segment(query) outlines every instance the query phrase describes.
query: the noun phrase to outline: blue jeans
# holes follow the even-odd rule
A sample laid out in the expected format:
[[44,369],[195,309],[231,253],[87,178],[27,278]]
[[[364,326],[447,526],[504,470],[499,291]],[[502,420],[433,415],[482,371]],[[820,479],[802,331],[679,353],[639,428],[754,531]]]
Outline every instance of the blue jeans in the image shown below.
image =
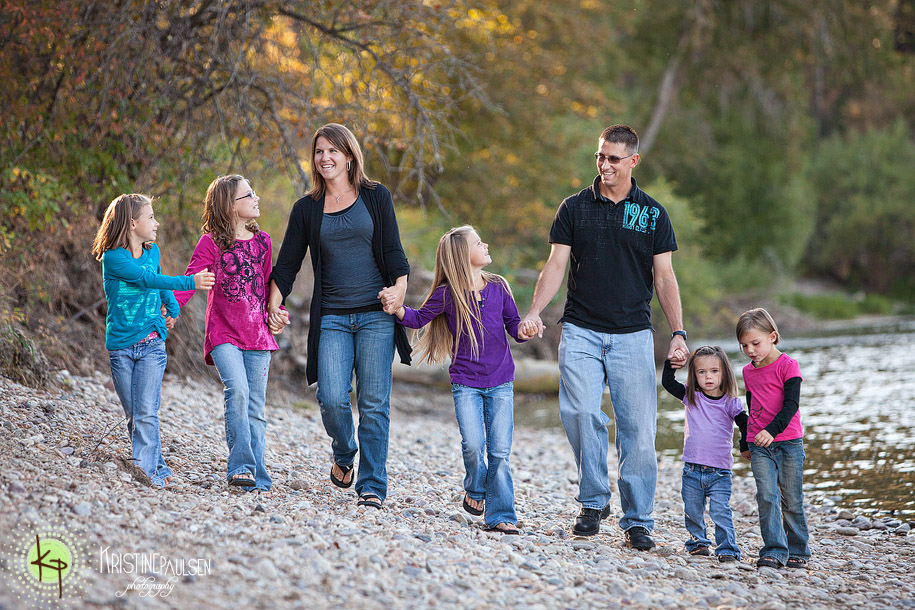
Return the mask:
[[127,418],[128,433],[131,439],[133,460],[150,478],[152,486],[162,487],[166,478],[172,476],[172,472],[166,464],[162,455],[158,413],[160,405],[162,381],[167,361],[165,343],[160,337],[145,340],[126,348],[108,351],[113,383]]
[[732,555],[740,559],[740,551],[737,545],[730,506],[732,474],[730,470],[690,463],[684,463],[681,486],[681,495],[684,503],[685,525],[691,537],[685,544],[687,551],[691,551],[701,546],[710,547],[711,543],[706,534],[705,509],[706,497],[709,501],[709,514],[715,526],[716,555]]
[[759,557],[773,557],[784,565],[789,557],[810,558],[808,543],[809,538],[803,500],[802,474],[805,457],[802,438],[783,441],[775,441],[768,447],[760,447],[750,442],[751,466],[756,483],[761,532],[764,544],[759,553]]
[[462,437],[462,453],[465,469],[464,488],[471,499],[485,501],[484,523],[490,528],[504,522],[515,524],[517,520],[514,504],[514,492],[509,461],[513,430],[513,382],[509,382],[490,388],[475,388],[452,383],[452,390],[457,421]]
[[214,347],[210,353],[224,386],[225,428],[229,453],[226,479],[231,480],[234,475],[247,472],[254,476],[256,490],[269,490],[273,483],[265,467],[265,442],[266,424],[265,413],[266,391],[272,352],[263,350],[243,350],[230,343],[223,343]]
[[[325,429],[332,440],[333,459],[340,466],[351,466],[358,451],[360,455],[355,489],[358,495],[373,494],[382,500],[386,499],[387,485],[386,463],[388,450],[390,399],[392,384],[392,365],[394,354],[394,317],[381,311],[341,315],[322,315],[318,355],[317,396]],[[356,379],[356,398],[359,417],[357,448],[350,395],[354,371]]]
[[561,376],[559,398],[561,420],[572,449],[579,474],[579,492],[576,499],[586,508],[601,509],[609,503],[611,496],[607,459],[609,440],[607,426],[609,418],[601,409],[601,399],[605,387],[609,386],[616,425],[616,448],[619,459],[618,487],[623,515],[618,524],[626,531],[638,525],[652,531],[654,523],[652,517],[657,475],[657,461],[655,449],[657,400],[656,371],[653,356],[653,333],[650,329],[626,334],[602,334],[564,322],[559,350],[559,364]]

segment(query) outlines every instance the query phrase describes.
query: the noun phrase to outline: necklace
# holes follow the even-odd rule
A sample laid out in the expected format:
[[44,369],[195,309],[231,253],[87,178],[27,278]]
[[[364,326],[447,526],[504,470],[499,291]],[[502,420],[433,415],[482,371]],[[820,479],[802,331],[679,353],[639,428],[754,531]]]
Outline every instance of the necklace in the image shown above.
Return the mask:
[[353,189],[349,188],[348,188],[337,196],[331,195],[330,196],[334,197],[336,201],[336,205],[339,205],[339,201],[342,196],[351,190]]

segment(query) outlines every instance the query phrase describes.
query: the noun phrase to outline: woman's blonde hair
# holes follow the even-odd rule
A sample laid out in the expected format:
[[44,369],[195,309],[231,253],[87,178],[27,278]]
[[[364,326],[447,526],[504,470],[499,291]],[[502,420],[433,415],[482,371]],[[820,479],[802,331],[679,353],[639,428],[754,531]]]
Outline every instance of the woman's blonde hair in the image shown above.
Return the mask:
[[[111,201],[106,210],[100,227],[94,239],[92,246],[92,253],[97,260],[101,261],[104,253],[109,250],[120,248],[129,248],[130,221],[138,219],[142,208],[147,205],[152,205],[151,197],[141,194],[134,193],[120,195]],[[142,248],[149,249],[151,244],[144,242]]]
[[318,137],[325,137],[336,149],[353,158],[347,165],[347,174],[349,183],[357,192],[361,187],[372,189],[379,183],[368,178],[365,173],[364,158],[360,145],[354,134],[345,126],[335,123],[330,123],[321,127],[314,133],[311,151],[311,163],[313,186],[306,194],[316,200],[321,198],[325,195],[326,185],[324,179],[318,170],[315,160],[315,153]]
[[[450,229],[440,240],[437,249],[432,287],[424,302],[426,303],[438,287],[446,284],[450,290],[446,291],[446,300],[450,296],[455,308],[456,326],[456,335],[452,336],[444,315],[437,316],[424,328],[417,331],[418,338],[416,345],[420,361],[425,360],[431,363],[443,362],[446,357],[454,358],[461,340],[469,340],[472,359],[477,360],[482,347],[477,340],[477,332],[483,340],[483,331],[479,305],[473,297],[474,281],[470,258],[470,237],[475,231],[470,224]],[[496,282],[502,284],[511,295],[510,288],[506,280],[499,275],[483,271],[483,278],[486,284]]]
[[739,317],[736,328],[736,333],[738,340],[750,330],[755,329],[763,332],[767,334],[774,332],[776,336],[774,344],[778,345],[780,337],[777,325],[771,315],[764,308],[754,308],[745,312]]
[[717,357],[720,363],[721,381],[720,388],[725,396],[736,397],[738,387],[735,374],[727,356],[723,349],[717,346],[704,346],[695,350],[690,357],[687,365],[688,371],[686,389],[687,402],[691,405],[695,404],[698,385],[696,370],[696,360],[700,357]]
[[[236,216],[235,211],[235,196],[238,184],[247,179],[240,175],[234,174],[217,177],[208,187],[204,202],[203,223],[201,229],[204,234],[209,233],[222,252],[231,248],[236,242],[235,231]],[[251,219],[245,225],[248,230],[255,234],[259,231],[259,227],[255,219]]]

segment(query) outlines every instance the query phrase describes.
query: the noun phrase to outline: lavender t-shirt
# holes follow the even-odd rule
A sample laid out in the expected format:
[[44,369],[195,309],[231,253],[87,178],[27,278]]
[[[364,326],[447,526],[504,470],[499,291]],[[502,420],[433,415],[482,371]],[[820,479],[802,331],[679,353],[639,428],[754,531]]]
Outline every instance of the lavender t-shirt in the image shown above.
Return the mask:
[[[474,327],[479,349],[478,359],[472,359],[470,342],[466,339],[459,342],[458,349],[449,368],[451,382],[476,388],[491,388],[514,380],[514,365],[506,335],[506,330],[518,343],[518,329],[520,317],[515,303],[505,287],[499,281],[486,284],[481,293],[483,303],[481,311],[483,330],[482,336],[478,327]],[[398,322],[409,328],[419,328],[429,323],[433,318],[444,313],[453,338],[456,332],[456,311],[449,286],[443,285],[437,288],[422,307],[418,310],[405,306],[404,319]]]
[[686,416],[684,432],[684,446],[682,460],[686,462],[730,470],[733,464],[732,455],[735,417],[744,410],[741,399],[725,395],[717,399],[711,398],[701,392],[696,392],[695,404],[688,404],[688,397],[684,396],[683,401]]

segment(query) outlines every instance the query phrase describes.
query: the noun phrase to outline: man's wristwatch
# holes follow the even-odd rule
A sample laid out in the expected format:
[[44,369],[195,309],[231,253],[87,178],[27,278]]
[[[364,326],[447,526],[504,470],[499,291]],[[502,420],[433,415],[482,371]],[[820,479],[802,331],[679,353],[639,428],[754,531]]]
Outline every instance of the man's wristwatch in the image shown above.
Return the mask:
[[686,342],[687,338],[687,334],[685,330],[675,330],[677,331],[673,331],[671,335],[671,339],[673,339],[675,335],[676,336],[681,336]]

